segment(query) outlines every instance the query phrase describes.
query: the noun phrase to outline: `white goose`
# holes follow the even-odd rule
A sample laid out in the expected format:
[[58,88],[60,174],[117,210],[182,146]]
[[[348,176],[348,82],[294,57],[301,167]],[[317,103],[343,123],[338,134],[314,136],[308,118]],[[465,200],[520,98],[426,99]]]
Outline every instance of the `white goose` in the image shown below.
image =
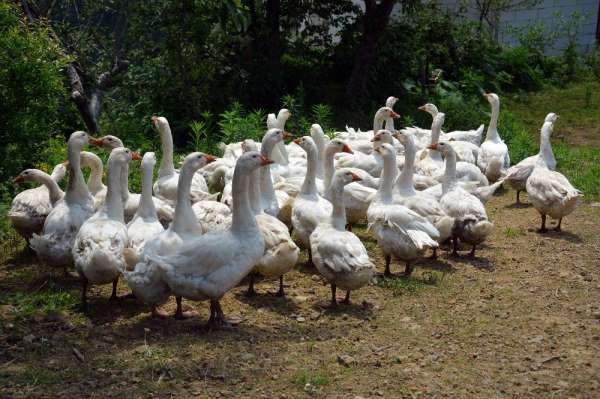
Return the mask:
[[[192,209],[190,199],[190,190],[196,171],[205,165],[216,160],[213,156],[195,152],[186,156],[181,167],[177,186],[178,196],[176,202],[174,219],[167,229],[146,244],[139,258],[128,250],[127,264],[134,267],[133,271],[124,271],[123,275],[135,296],[151,306],[152,317],[167,317],[167,314],[159,309],[158,305],[166,302],[171,294],[171,290],[162,277],[162,272],[153,260],[157,256],[165,257],[176,256],[196,237],[203,234],[203,230],[196,218]],[[174,318],[183,319],[193,315],[193,312],[184,312],[181,305],[181,297],[177,297],[177,309]]]
[[331,196],[333,208],[329,219],[321,222],[310,235],[311,252],[315,266],[320,273],[331,285],[332,297],[330,306],[337,306],[336,291],[337,287],[346,290],[346,296],[343,302],[350,303],[350,291],[355,290],[369,283],[373,277],[375,269],[364,246],[358,237],[351,232],[345,230],[346,222],[344,200],[344,185],[361,179],[347,169],[338,169],[334,175],[331,187]]
[[[573,212],[582,194],[568,180],[565,176],[558,172],[550,170],[546,162],[546,157],[538,155],[534,169],[526,182],[526,188],[529,199],[541,216],[541,227],[539,231],[543,233],[546,232],[546,215],[559,220],[555,230],[560,231],[563,218]],[[546,122],[545,125],[551,126],[553,122]]]
[[39,234],[42,230],[44,226],[44,222],[55,204],[65,195],[58,185],[58,183],[65,175],[67,169],[64,164],[59,164],[54,167],[51,175],[37,169],[25,169],[14,179],[14,183],[32,181],[42,184],[41,186],[22,191],[13,198],[11,206],[7,216],[14,229],[26,240],[28,245],[33,233]]
[[[260,169],[261,207],[266,213],[276,217],[287,225],[291,225],[291,212],[293,200],[283,191],[277,190],[276,192],[273,187],[273,182],[269,166]],[[267,131],[263,138],[261,148],[261,153],[264,158],[269,159],[274,148],[277,143],[282,142],[284,138],[290,137],[289,133],[277,128],[274,128]]]
[[136,213],[127,225],[127,231],[129,239],[129,247],[136,251],[138,255],[141,253],[146,243],[165,230],[158,218],[152,194],[153,172],[156,161],[155,152],[146,152],[143,157],[141,162],[142,178],[142,191]]
[[402,205],[395,204],[393,198],[393,189],[394,179],[397,173],[396,162],[396,152],[390,144],[383,144],[378,150],[384,158],[384,168],[379,189],[372,200],[367,213],[369,229],[372,229],[378,244],[384,254],[386,263],[385,270],[385,276],[391,276],[390,265],[392,256],[406,262],[405,276],[410,275],[412,271],[411,262],[421,257],[428,248],[437,248],[438,244],[435,240],[439,239],[439,232],[428,220],[417,213]]
[[[365,154],[370,154],[374,149],[371,140],[377,131],[382,130],[384,122],[390,119],[400,118],[398,114],[394,112],[391,108],[386,106],[378,109],[375,114],[373,124],[373,130],[365,132],[352,133],[344,132],[337,132],[335,137],[346,140],[348,144],[352,149],[354,151],[361,152]],[[347,168],[347,165],[343,166]]]
[[82,149],[89,141],[89,137],[86,132],[78,131],[71,134],[68,143],[68,160],[69,180],[64,197],[57,202],[46,218],[41,235],[33,234],[30,245],[40,260],[52,266],[61,266],[65,269],[73,263],[73,258],[71,252],[75,237],[81,226],[93,213],[93,199],[86,185],[80,166],[80,153]]
[[51,176],[38,169],[27,169],[21,172],[14,180],[14,182],[20,182],[33,181],[42,185],[35,188],[22,191],[13,198],[11,208],[7,215],[13,227],[28,243],[33,233],[40,233],[44,225],[44,221],[54,205],[65,195],[58,185],[58,183],[64,176],[66,172],[66,166],[63,164],[57,164],[53,170]]
[[[316,183],[316,176],[317,150],[312,137],[305,136],[293,141],[307,152],[307,172],[303,183],[300,192],[295,199],[292,212],[292,225],[297,238],[302,247],[310,249],[310,236],[319,223],[323,220],[328,217],[332,210],[332,204],[318,193]],[[309,252],[309,261],[313,260]]]
[[454,218],[454,226],[452,232],[453,244],[453,255],[457,255],[457,240],[459,239],[473,246],[470,255],[474,256],[477,245],[483,242],[492,231],[493,225],[488,219],[483,203],[476,197],[468,192],[459,185],[456,178],[456,155],[452,147],[450,142],[440,142],[436,144],[432,144],[431,148],[444,154],[446,161],[446,165],[445,178],[443,184],[443,194],[440,200],[440,205],[447,215]]
[[[288,119],[292,116],[291,112],[287,109],[283,108],[278,113],[276,117],[274,113],[269,114],[267,117],[267,130],[274,129],[279,129],[285,132],[285,125]],[[272,153],[273,158],[272,159],[274,162],[280,165],[287,166],[289,163],[289,155],[284,142],[280,141],[274,146]]]
[[500,104],[499,97],[494,93],[486,93],[484,95],[492,107],[492,112],[485,139],[481,145],[477,161],[477,165],[486,176],[490,182],[494,182],[500,179],[505,173],[507,168],[510,167],[510,159],[507,146],[501,138],[497,130],[497,125],[499,114]]
[[[383,168],[383,161],[381,157],[377,152],[373,151],[366,155],[364,152],[357,151],[350,154],[346,153],[340,153],[337,158],[336,168],[356,168],[364,170],[374,177],[379,177]],[[390,131],[381,129],[377,132],[370,141],[373,149],[374,150],[378,148],[384,143],[393,144],[393,137]],[[352,142],[348,144],[352,149]]]
[[89,284],[113,284],[111,299],[117,299],[116,287],[120,273],[125,269],[125,260],[123,256],[123,252],[129,241],[123,215],[123,205],[121,189],[121,175],[122,167],[133,159],[141,159],[138,153],[132,153],[129,149],[121,147],[113,150],[108,161],[108,186],[105,204],[92,216],[83,223],[76,236],[72,250],[72,254],[76,270],[82,282],[82,303],[84,311],[87,311],[87,289]]
[[550,138],[553,131],[553,125],[559,116],[554,113],[549,113],[546,117],[543,125],[540,131],[540,146],[539,153],[533,156],[528,157],[508,169],[505,176],[504,181],[508,183],[516,192],[516,203],[520,204],[519,194],[526,189],[526,183],[536,164],[538,157],[544,157],[547,166],[549,170],[556,170],[556,160],[552,150]]
[[256,152],[247,152],[238,158],[233,179],[233,221],[230,229],[223,232],[210,233],[191,238],[184,248],[173,255],[158,254],[151,257],[161,270],[162,275],[172,292],[180,296],[197,301],[210,300],[211,315],[209,321],[209,327],[220,326],[226,323],[219,301],[227,291],[236,286],[254,267],[264,255],[264,242],[250,205],[248,196],[250,173],[260,167],[273,162]]
[[[157,197],[166,201],[174,202],[177,198],[177,185],[179,178],[179,172],[174,168],[173,157],[173,141],[170,127],[166,118],[153,116],[152,120],[160,135],[162,150],[162,157],[158,174],[158,178],[153,187],[154,193]],[[197,173],[192,179],[190,195],[193,202],[209,199],[214,199],[217,197],[209,193],[207,185],[201,173]]]
[[[289,231],[286,225],[278,219],[263,212],[260,202],[260,170],[255,170],[251,172],[249,183],[249,196],[250,204],[255,215],[256,220],[265,244],[264,254],[253,270],[250,274],[250,281],[247,296],[255,295],[254,286],[254,275],[258,273],[268,278],[279,278],[279,289],[276,295],[282,297],[285,295],[284,291],[283,278],[284,274],[290,271],[295,265],[298,259],[299,249],[291,238]],[[247,140],[241,145],[245,152],[256,151],[257,147],[253,140]]]
[[[441,243],[451,236],[451,232],[454,220],[443,211],[438,201],[433,197],[421,191],[415,190],[413,178],[414,172],[414,161],[416,150],[413,135],[408,131],[403,129],[395,132],[395,136],[403,145],[405,149],[405,164],[394,186],[394,202],[403,205],[429,220],[438,230],[440,234],[437,242]],[[434,247],[434,257],[436,253],[436,249]]]
[[[101,158],[93,152],[83,151],[80,153],[81,167],[88,168],[90,169],[87,185],[90,192],[94,199],[94,209],[97,210],[104,204],[107,192],[107,187],[102,183],[103,171],[103,163]],[[94,143],[91,139],[89,143]]]

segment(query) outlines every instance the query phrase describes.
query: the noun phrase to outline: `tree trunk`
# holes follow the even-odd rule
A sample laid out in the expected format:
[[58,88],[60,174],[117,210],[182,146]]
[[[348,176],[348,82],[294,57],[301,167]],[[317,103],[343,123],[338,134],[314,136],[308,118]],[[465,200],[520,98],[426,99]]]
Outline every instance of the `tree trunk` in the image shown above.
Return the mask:
[[391,12],[396,0],[383,0],[378,4],[373,0],[365,0],[365,13],[362,19],[363,33],[360,43],[357,50],[349,82],[346,87],[346,93],[348,101],[355,104],[368,95],[368,87],[369,69],[375,59],[379,40],[387,28]]

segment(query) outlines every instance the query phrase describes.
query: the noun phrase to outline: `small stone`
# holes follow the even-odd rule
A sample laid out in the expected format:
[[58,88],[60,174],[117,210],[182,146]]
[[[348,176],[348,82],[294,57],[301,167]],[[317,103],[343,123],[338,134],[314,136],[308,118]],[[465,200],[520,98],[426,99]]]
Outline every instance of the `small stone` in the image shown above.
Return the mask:
[[344,320],[348,320],[349,317],[348,314],[344,313],[343,315],[342,313],[342,319]]
[[246,361],[250,361],[255,359],[255,355],[254,355],[250,353],[245,353],[241,355],[241,360]]
[[315,274],[314,273],[311,277],[312,280],[316,282],[320,281],[321,279],[321,277],[319,275]]
[[303,316],[299,316],[295,319],[299,322],[304,322],[306,320]]
[[307,302],[309,298],[307,296],[303,296],[297,295],[299,296],[295,296],[294,298],[297,302],[302,303]]
[[317,320],[321,315],[321,313],[317,311],[313,311],[312,313],[311,311],[310,318],[312,320]]
[[384,395],[383,391],[379,390],[375,391],[375,394],[378,396],[384,396]]
[[316,391],[316,387],[309,383],[306,383],[304,387],[304,391],[310,394],[315,393]]
[[345,367],[349,367],[356,363],[356,361],[352,356],[348,355],[339,355],[337,359],[338,363],[345,366]]
[[600,312],[594,312],[592,315],[593,318],[598,319],[600,320]]

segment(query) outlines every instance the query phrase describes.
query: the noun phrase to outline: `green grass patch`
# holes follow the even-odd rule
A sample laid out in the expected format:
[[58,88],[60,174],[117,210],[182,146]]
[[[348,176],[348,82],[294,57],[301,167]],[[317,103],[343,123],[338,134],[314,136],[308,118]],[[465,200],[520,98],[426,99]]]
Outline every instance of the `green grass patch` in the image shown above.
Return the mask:
[[326,385],[330,382],[328,377],[323,373],[317,372],[313,372],[306,370],[300,370],[293,379],[293,383],[300,388],[303,388],[306,384],[310,384],[317,388]]
[[512,227],[508,227],[504,230],[503,234],[508,238],[514,238],[519,236],[524,235],[524,233],[522,229],[517,227],[517,228]]
[[441,285],[446,275],[446,273],[434,271],[424,271],[418,276],[413,276],[409,278],[387,278],[385,277],[377,278],[377,286],[391,290],[394,296],[409,295],[415,294],[429,286],[437,286]]
[[15,317],[27,317],[39,312],[47,313],[51,311],[68,310],[73,310],[77,308],[79,301],[77,297],[66,291],[52,291],[48,290],[34,293],[17,293],[4,296],[0,302],[10,305],[13,313]]

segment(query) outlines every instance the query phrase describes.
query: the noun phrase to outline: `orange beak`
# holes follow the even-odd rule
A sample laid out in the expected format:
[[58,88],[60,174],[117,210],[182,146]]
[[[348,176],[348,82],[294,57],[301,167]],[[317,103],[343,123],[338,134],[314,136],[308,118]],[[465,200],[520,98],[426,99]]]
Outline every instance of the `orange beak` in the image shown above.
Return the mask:
[[300,139],[294,139],[293,142],[298,145],[300,144]]
[[354,153],[352,149],[346,144],[344,144],[344,146],[342,148],[342,152],[344,152],[352,154]]
[[371,140],[371,142],[381,141],[381,137],[378,133],[378,135],[375,135]]
[[438,146],[437,143],[434,143],[427,147],[428,149],[437,150],[438,150]]
[[141,160],[142,158],[141,154],[138,152],[134,151],[130,154],[132,155],[132,160]]
[[14,184],[15,183],[23,182],[24,180],[24,179],[22,175],[19,175],[17,176],[13,179]]
[[423,106],[418,107],[419,110],[426,111],[424,104]]
[[391,113],[391,117],[394,118],[399,118],[400,116],[400,115],[393,111]]
[[209,154],[206,154],[205,157],[207,161],[207,165],[209,163],[211,163],[217,160],[217,157],[214,156]]
[[101,147],[103,144],[103,140],[98,138],[90,137],[89,139],[89,143],[94,146]]
[[261,155],[261,166],[265,166],[273,163],[275,162],[271,160],[266,157]]
[[286,131],[284,131],[283,134],[283,138],[285,139],[289,138],[293,138],[293,135],[290,133]]
[[353,173],[352,174],[352,181],[354,182],[358,181],[362,181],[362,178],[357,175]]

